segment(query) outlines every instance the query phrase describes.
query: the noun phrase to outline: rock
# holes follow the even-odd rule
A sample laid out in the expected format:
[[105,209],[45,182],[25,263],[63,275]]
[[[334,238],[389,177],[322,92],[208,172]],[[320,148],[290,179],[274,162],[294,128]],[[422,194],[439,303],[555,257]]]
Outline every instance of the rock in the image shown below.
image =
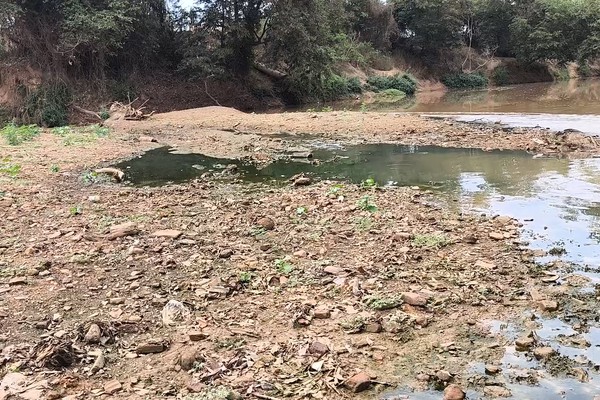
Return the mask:
[[504,234],[497,232],[490,232],[489,235],[490,238],[496,240],[501,240],[505,239]]
[[359,372],[361,373],[356,374],[347,380],[345,384],[352,392],[357,393],[367,390],[371,384],[371,379],[369,375],[363,372]]
[[99,343],[101,338],[101,331],[100,327],[96,324],[92,324],[88,330],[84,338],[85,342],[88,343],[92,344]]
[[295,179],[293,183],[294,186],[303,186],[310,185],[312,182],[311,178],[307,177],[299,177]]
[[129,236],[137,234],[139,230],[136,223],[132,222],[125,223],[113,226],[110,228],[110,232],[107,236],[107,240],[113,240],[122,237]]
[[464,400],[465,398],[465,393],[460,386],[454,384],[450,384],[444,391],[444,395],[443,400]]
[[502,368],[498,366],[492,365],[486,365],[485,368],[485,373],[489,375],[493,375],[497,374],[502,371]]
[[11,281],[8,282],[10,286],[25,285],[27,284],[27,279],[24,277],[15,277],[9,280]]
[[219,258],[223,259],[227,259],[233,256],[234,253],[232,249],[223,249],[219,254]]
[[141,344],[136,347],[135,352],[138,354],[153,354],[160,353],[166,350],[165,346],[163,343],[157,342],[147,342],[142,344]]
[[443,370],[440,370],[436,372],[436,376],[439,381],[444,382],[448,382],[452,379],[452,375],[447,371]]
[[100,202],[100,196],[96,195],[92,195],[88,197],[88,201],[92,203],[96,203]]
[[511,223],[512,223],[513,219],[511,217],[507,216],[499,216],[494,219],[494,220],[502,225],[507,225]]
[[97,174],[106,174],[112,176],[115,180],[117,182],[122,182],[125,176],[124,172],[118,169],[110,167],[106,168],[104,168],[96,169],[94,172]]
[[194,349],[188,349],[183,351],[180,355],[179,359],[179,363],[182,368],[184,371],[188,371],[193,368],[195,363],[197,359],[197,351]]
[[144,135],[141,136],[137,139],[142,142],[157,142],[159,141],[155,138],[150,136]]
[[201,341],[207,338],[209,336],[207,335],[201,331],[192,331],[188,333],[189,340],[194,342]]
[[329,352],[329,350],[328,346],[320,342],[316,341],[311,343],[308,349],[308,353],[316,355],[321,356]]
[[100,353],[97,357],[92,367],[91,368],[91,372],[94,373],[95,373],[101,370],[105,365],[105,357],[103,353]]
[[124,298],[116,297],[118,298],[110,298],[109,300],[109,304],[114,305],[118,305],[126,303]]
[[257,225],[268,231],[271,230],[273,230],[275,227],[275,223],[271,218],[267,217],[262,217],[264,218],[260,218],[257,222]]
[[336,275],[342,274],[344,271],[344,269],[339,267],[331,266],[327,266],[326,268],[325,266],[324,272],[329,274]]
[[558,303],[556,301],[548,300],[543,300],[539,302],[539,304],[540,308],[544,311],[546,311],[550,312],[557,311],[559,307]]
[[485,386],[483,391],[485,396],[492,398],[507,398],[512,396],[512,394],[510,390],[505,387],[496,385],[491,385],[489,386]]
[[179,322],[184,322],[188,320],[191,316],[191,310],[187,306],[180,302],[175,300],[170,300],[163,308],[161,312],[162,321],[165,326],[175,325]]
[[516,350],[519,351],[526,351],[530,349],[535,343],[535,340],[531,337],[524,337],[517,339],[515,342]]
[[482,260],[478,260],[475,264],[475,267],[479,269],[481,269],[492,270],[496,268],[496,266],[494,263],[490,263]]
[[331,314],[331,312],[329,308],[325,306],[316,306],[313,313],[315,319],[326,319],[330,318]]
[[22,392],[22,386],[24,386],[27,378],[24,374],[13,372],[8,372],[2,379],[0,385],[0,400],[11,398],[18,392]]
[[373,323],[369,323],[365,325],[364,331],[370,333],[380,333],[382,330],[382,325],[379,323],[375,322]]
[[427,382],[429,381],[431,377],[427,374],[421,373],[416,376],[416,379],[421,382]]
[[475,244],[478,242],[478,238],[476,236],[472,235],[468,235],[463,238],[463,241],[468,244]]
[[183,233],[183,232],[176,230],[170,229],[166,229],[164,230],[160,230],[156,231],[151,234],[152,237],[158,237],[176,239],[180,237]]
[[404,292],[406,293],[402,293],[402,300],[407,304],[414,306],[426,306],[427,302],[427,298],[424,296],[417,293],[409,292]]
[[113,394],[121,390],[122,386],[120,382],[116,380],[114,380],[107,382],[104,386],[104,392],[108,393],[109,394]]
[[533,353],[534,353],[535,358],[539,360],[545,360],[549,358],[555,354],[557,352],[551,347],[540,347],[535,349]]

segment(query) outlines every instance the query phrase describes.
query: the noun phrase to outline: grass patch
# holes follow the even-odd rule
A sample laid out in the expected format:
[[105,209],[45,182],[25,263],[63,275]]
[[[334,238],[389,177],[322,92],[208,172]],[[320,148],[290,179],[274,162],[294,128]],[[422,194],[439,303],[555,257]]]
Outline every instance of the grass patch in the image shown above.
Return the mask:
[[11,158],[10,157],[6,157],[1,159],[0,160],[0,174],[3,175],[7,175],[12,178],[15,178],[21,171],[21,165],[14,163],[11,162]]
[[27,141],[31,141],[38,136],[40,131],[38,126],[34,125],[26,125],[18,126],[14,124],[9,124],[0,130],[0,136],[4,137],[4,138],[9,145],[16,146],[21,144]]
[[96,124],[80,128],[74,128],[69,126],[57,127],[53,128],[51,132],[56,135],[62,137],[63,145],[68,146],[83,145],[94,142],[99,138],[103,138],[108,136],[110,132],[109,128]]
[[455,74],[447,75],[441,81],[449,88],[454,89],[472,89],[486,87],[488,86],[489,82],[487,78],[481,74],[477,73],[459,73]]
[[413,246],[417,247],[430,248],[441,248],[449,245],[453,242],[449,238],[442,234],[438,235],[432,234],[418,234],[413,238],[412,242]]
[[364,211],[367,211],[371,213],[375,213],[378,209],[378,208],[375,203],[371,202],[371,197],[367,195],[368,196],[363,196],[358,202],[357,204],[358,208]]
[[365,300],[365,304],[369,307],[375,310],[379,311],[392,309],[397,307],[402,304],[402,299],[398,297],[385,297],[371,296]]
[[387,89],[383,91],[378,93],[375,98],[376,102],[383,103],[395,103],[404,100],[406,97],[406,93],[396,89]]

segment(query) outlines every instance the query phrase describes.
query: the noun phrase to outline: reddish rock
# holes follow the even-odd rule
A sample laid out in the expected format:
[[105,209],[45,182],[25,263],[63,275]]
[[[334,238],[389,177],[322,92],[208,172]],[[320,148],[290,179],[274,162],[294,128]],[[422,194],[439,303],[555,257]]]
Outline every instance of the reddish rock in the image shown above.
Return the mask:
[[329,352],[329,350],[328,346],[320,342],[316,341],[312,343],[311,343],[308,349],[308,353],[316,355],[321,356]]
[[407,292],[402,294],[402,300],[407,304],[414,306],[425,306],[427,303],[427,298],[424,296],[417,293]]
[[371,384],[371,379],[369,375],[363,372],[360,372],[347,380],[345,384],[352,392],[357,393],[367,390]]
[[444,391],[444,395],[443,400],[464,400],[465,398],[465,393],[461,388],[460,386],[454,384],[450,384]]
[[271,218],[267,217],[263,217],[257,221],[257,224],[264,229],[268,231],[271,230],[273,230],[275,227],[275,223]]
[[114,380],[107,382],[104,386],[104,391],[109,394],[113,394],[121,390],[122,386],[120,382],[116,380]]

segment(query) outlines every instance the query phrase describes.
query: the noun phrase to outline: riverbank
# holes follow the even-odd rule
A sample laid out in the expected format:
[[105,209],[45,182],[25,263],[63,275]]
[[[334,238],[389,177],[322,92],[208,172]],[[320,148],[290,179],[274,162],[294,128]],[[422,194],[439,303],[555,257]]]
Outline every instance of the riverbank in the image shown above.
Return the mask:
[[[378,189],[370,182],[360,185],[320,182],[308,186],[225,183],[203,178],[185,184],[151,188],[130,188],[91,172],[96,168],[163,144],[221,157],[250,157],[264,164],[306,133],[343,142],[412,142],[452,146],[522,149],[532,141],[539,146],[531,151],[566,156],[592,154],[596,149],[580,135],[564,135],[564,139],[539,131],[505,132],[493,125],[481,127],[400,114],[320,113],[249,115],[229,109],[211,108],[155,116],[144,122],[113,121],[108,136],[75,131],[68,136],[48,131],[18,146],[0,145],[0,158],[9,166],[1,174],[0,225],[0,312],[3,382],[13,379],[12,391],[44,399],[98,397],[136,399],[171,396],[183,399],[223,398],[231,391],[244,398],[371,398],[396,387],[443,388],[455,383],[466,391],[508,393],[509,385],[500,378],[505,348],[515,346],[535,362],[525,376],[532,383],[546,375],[565,377],[577,368],[549,349],[547,340],[529,334],[536,323],[521,321],[530,311],[542,318],[555,318],[583,307],[572,294],[588,283],[565,275],[546,274],[534,261],[535,253],[520,239],[520,221],[501,216],[462,213],[445,205],[436,195],[414,188]],[[497,331],[494,321],[520,321],[513,336]],[[496,373],[470,372],[473,361]],[[593,307],[596,300],[585,298],[587,306]]]
[[281,150],[286,138],[293,139],[308,134],[322,139],[366,143],[392,143],[412,145],[434,145],[444,147],[454,147],[527,151],[536,155],[576,157],[593,156],[598,150],[598,142],[594,139],[576,132],[555,134],[539,129],[506,128],[495,124],[471,124],[457,122],[451,119],[440,120],[412,114],[388,112],[355,112],[345,111],[266,114],[246,114],[233,109],[217,107],[200,108],[157,115],[150,120],[141,122],[127,121],[118,121],[112,125],[120,132],[131,132],[138,135],[152,136],[174,145],[213,156],[255,156],[256,148]]

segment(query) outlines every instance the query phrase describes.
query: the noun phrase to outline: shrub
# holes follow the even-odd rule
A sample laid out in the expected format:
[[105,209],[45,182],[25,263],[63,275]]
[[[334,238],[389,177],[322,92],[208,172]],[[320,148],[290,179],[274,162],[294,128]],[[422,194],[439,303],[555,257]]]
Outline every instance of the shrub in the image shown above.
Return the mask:
[[9,124],[0,130],[0,135],[4,137],[8,144],[15,146],[31,140],[39,135],[39,128],[35,125],[28,125],[18,126],[14,124]]
[[578,62],[577,71],[578,75],[585,78],[587,77],[591,77],[593,74],[591,69],[588,63],[584,61],[579,63]]
[[408,74],[402,74],[404,75],[386,76],[372,76],[367,79],[367,83],[373,91],[378,92],[384,91],[390,89],[394,89],[403,92],[407,95],[412,95],[416,92],[417,84],[415,78]]
[[60,83],[58,84],[51,84],[42,86],[26,95],[24,109],[22,117],[23,120],[29,122],[50,127],[65,126],[68,122],[69,110],[69,106],[72,100],[72,95],[71,90],[64,84]]
[[359,78],[355,77],[348,79],[347,84],[349,93],[355,94],[359,94],[362,93],[362,85]]
[[477,88],[486,87],[489,83],[487,78],[481,74],[477,73],[456,73],[458,74],[447,75],[441,80],[448,88],[455,89],[472,89]]
[[387,89],[378,93],[376,97],[377,102],[389,103],[393,103],[397,102],[406,98],[406,94],[400,90],[394,89]]
[[495,68],[493,72],[492,73],[492,81],[498,86],[502,86],[508,84],[509,80],[509,73],[506,67],[501,66],[496,68]]

